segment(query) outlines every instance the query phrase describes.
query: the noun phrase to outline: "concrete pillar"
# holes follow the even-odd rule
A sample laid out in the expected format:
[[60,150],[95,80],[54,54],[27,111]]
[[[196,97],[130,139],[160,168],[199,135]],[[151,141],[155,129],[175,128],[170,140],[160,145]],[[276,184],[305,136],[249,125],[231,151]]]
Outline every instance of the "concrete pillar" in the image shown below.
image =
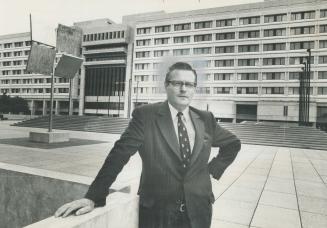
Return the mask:
[[31,100],[30,107],[31,115],[35,115],[35,104],[34,100]]
[[47,115],[47,100],[43,100],[42,113],[43,116]]
[[55,115],[59,115],[60,105],[60,101],[56,100],[55,101]]
[[[84,105],[85,89],[85,67],[83,64],[81,67],[80,83],[79,87],[80,91],[79,96],[79,110],[78,115],[82,116],[84,113]],[[86,48],[83,48],[83,52],[84,50]]]

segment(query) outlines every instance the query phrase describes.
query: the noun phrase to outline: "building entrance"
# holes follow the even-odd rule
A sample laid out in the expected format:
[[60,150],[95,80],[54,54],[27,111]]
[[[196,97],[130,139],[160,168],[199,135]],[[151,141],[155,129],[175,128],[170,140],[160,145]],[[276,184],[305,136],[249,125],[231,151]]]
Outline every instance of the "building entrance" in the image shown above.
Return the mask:
[[244,121],[256,121],[257,119],[257,105],[245,104],[236,104],[236,122],[238,123]]

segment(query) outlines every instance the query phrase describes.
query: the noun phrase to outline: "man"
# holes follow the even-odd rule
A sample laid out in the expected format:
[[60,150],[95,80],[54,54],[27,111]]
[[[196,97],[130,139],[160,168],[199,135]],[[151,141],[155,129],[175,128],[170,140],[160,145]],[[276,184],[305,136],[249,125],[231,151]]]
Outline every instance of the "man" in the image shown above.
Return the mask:
[[[71,202],[58,209],[54,216],[66,216],[75,210],[77,215],[91,211],[96,206],[103,206],[110,187],[123,167],[128,161],[130,157],[138,151],[142,161],[142,171],[138,193],[140,197],[139,210],[139,228],[209,228],[211,223],[213,197],[210,174],[218,180],[228,166],[232,163],[240,149],[240,140],[234,135],[217,124],[212,113],[198,110],[189,106],[195,92],[197,77],[196,73],[188,63],[178,62],[170,67],[165,80],[165,88],[167,95],[167,101],[153,104],[145,105],[135,109],[128,127],[115,144],[105,161],[97,176],[91,185],[84,199]],[[220,147],[219,154],[208,163],[211,147]]]

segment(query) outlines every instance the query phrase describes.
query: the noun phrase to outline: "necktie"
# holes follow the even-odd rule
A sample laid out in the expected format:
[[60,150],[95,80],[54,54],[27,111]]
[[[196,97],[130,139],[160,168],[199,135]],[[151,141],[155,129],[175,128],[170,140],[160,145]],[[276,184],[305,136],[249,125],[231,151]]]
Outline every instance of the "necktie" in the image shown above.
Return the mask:
[[183,113],[182,112],[178,112],[177,116],[178,118],[178,133],[180,149],[182,160],[184,170],[185,169],[187,169],[189,165],[191,156],[190,144],[188,135],[187,130],[182,120]]

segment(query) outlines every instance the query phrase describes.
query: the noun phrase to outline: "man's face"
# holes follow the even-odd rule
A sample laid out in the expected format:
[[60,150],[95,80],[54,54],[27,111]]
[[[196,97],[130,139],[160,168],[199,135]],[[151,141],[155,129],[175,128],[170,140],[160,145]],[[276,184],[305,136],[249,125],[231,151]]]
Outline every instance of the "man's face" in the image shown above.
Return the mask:
[[190,86],[195,83],[195,76],[193,72],[188,70],[175,70],[170,73],[169,81],[165,86],[166,91],[167,95],[167,98],[170,104],[179,111],[183,111],[190,103],[192,99],[195,92],[195,86]]

